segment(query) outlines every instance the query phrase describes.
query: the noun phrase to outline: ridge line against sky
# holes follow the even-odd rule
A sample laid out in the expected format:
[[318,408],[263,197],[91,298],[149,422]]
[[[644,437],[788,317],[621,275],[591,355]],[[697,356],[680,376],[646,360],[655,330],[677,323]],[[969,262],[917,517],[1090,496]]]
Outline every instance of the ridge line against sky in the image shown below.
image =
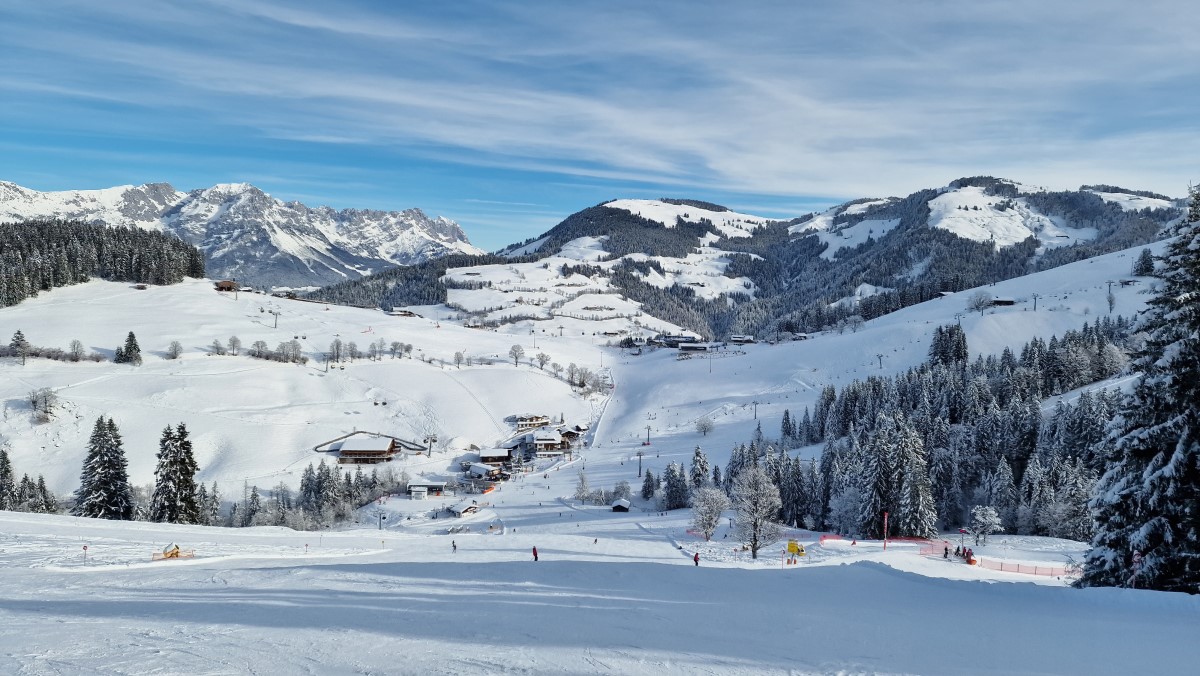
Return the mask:
[[47,0],[0,9],[7,30],[0,37],[1,179],[45,191],[169,181],[183,190],[245,180],[279,198],[333,206],[396,210],[413,207],[460,221],[474,243],[490,250],[540,233],[573,211],[617,197],[693,196],[765,216],[790,217],[858,197],[900,195],[969,175],[990,174],[1061,189],[1103,182],[1179,196],[1198,174],[1200,89],[1200,9],[1188,2],[765,2],[746,5],[712,2],[448,3],[445,8],[364,2],[337,3],[207,0],[164,2]]

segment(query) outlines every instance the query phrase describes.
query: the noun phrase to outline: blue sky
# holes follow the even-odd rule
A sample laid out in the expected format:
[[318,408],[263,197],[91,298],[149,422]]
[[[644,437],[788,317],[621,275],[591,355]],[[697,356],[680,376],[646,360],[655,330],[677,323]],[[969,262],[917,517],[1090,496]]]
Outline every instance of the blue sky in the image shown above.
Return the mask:
[[279,198],[333,206],[399,209],[415,206],[460,221],[473,242],[490,250],[538,234],[574,211],[612,198],[673,196],[705,199],[766,216],[794,216],[851,198],[905,194],[967,175],[992,174],[1059,189],[1100,182],[1181,195],[1200,175],[1200,10],[1194,2],[1023,2],[571,2],[324,2],[229,0],[64,2],[44,0],[0,8],[0,178],[44,191],[164,181],[188,190],[221,182],[252,182]]

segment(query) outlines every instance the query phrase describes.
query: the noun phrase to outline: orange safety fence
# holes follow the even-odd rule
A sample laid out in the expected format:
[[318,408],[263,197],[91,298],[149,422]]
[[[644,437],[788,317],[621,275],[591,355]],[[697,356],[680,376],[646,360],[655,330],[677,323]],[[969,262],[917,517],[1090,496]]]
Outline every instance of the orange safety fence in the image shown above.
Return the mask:
[[977,557],[977,565],[986,569],[1008,572],[1057,577],[1073,574],[1071,569],[1065,566],[1040,565],[1000,561],[992,561]]

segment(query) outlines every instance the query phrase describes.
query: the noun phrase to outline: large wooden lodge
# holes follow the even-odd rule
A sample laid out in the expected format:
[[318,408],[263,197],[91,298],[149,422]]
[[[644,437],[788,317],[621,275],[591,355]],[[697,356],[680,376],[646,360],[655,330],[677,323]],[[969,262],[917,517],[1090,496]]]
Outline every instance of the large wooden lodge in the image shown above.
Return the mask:
[[319,452],[335,454],[340,464],[377,464],[391,461],[396,456],[407,452],[416,454],[425,450],[423,445],[388,435],[363,431],[357,431],[317,445],[313,450]]

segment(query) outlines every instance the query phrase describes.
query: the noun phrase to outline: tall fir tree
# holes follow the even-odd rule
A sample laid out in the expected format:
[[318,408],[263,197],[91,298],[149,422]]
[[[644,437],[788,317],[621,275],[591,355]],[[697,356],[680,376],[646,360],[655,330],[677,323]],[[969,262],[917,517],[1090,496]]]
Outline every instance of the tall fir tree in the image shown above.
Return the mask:
[[122,440],[114,421],[100,416],[97,420],[88,443],[88,451],[83,464],[80,487],[76,494],[76,502],[73,514],[77,516],[115,520],[130,520],[133,515],[134,501],[127,471],[127,462],[122,445]]
[[6,449],[0,447],[0,510],[12,510],[15,505],[15,497],[16,487],[11,463]]
[[200,511],[197,501],[197,488],[195,482],[197,468],[186,428],[181,422],[174,430],[169,426],[163,430],[155,475],[155,486],[150,508],[150,520],[158,522],[190,524],[200,523]]
[[710,469],[708,458],[699,445],[694,451],[691,468],[691,485],[693,490],[703,487],[708,481]]
[[649,469],[645,469],[644,478],[640,494],[644,500],[652,500],[656,491],[657,482]]
[[1162,286],[1153,298],[1140,328],[1149,336],[1132,365],[1142,374],[1131,394],[1124,400],[1113,424],[1113,442],[1091,505],[1096,531],[1085,559],[1080,586],[1135,586],[1163,590],[1200,593],[1200,188],[1190,188],[1190,208],[1163,257]]

